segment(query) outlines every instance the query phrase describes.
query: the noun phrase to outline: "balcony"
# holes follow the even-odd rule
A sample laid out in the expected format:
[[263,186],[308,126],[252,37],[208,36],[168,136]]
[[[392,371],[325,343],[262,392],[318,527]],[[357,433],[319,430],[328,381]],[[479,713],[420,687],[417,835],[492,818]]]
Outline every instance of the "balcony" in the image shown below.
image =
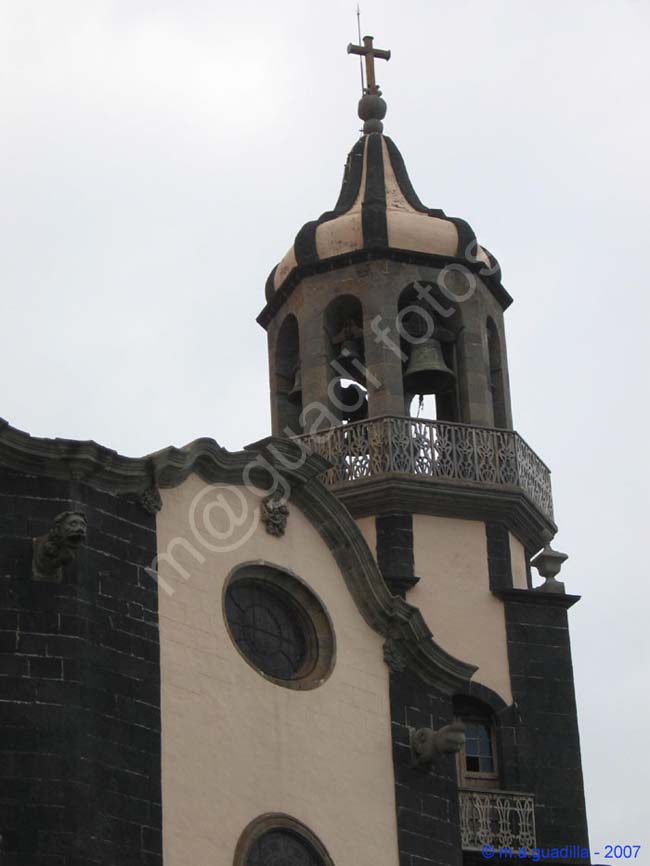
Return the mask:
[[536,846],[536,839],[534,813],[534,797],[528,794],[499,791],[482,791],[459,789],[459,796],[461,836],[462,849],[468,851],[480,850],[484,845],[492,845],[495,849],[508,848],[517,851],[523,848],[528,852]]
[[455,487],[497,491],[521,492],[549,522],[553,522],[553,511],[550,470],[518,434],[513,431],[439,421],[393,416],[384,416],[363,421],[342,425],[319,433],[297,437],[309,451],[327,459],[332,465],[323,478],[325,485],[335,490],[343,490],[370,479],[389,476],[420,479]]

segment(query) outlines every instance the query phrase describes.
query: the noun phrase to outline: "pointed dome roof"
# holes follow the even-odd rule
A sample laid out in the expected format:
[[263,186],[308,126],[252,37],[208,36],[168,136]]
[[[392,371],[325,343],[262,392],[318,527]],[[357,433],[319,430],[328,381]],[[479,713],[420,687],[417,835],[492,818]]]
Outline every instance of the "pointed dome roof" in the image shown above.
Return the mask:
[[505,307],[512,300],[500,284],[501,276],[498,263],[488,251],[478,245],[474,232],[464,220],[446,216],[443,210],[425,208],[413,189],[402,157],[393,140],[379,132],[372,132],[360,138],[348,155],[340,194],[334,209],[307,223],[300,229],[292,246],[268,277],[265,296],[269,302],[279,290],[288,288],[305,271],[313,271],[322,262],[331,262],[361,252],[374,253],[390,251],[415,254],[418,259],[434,257],[439,265],[441,258],[463,262],[488,275],[491,286]]

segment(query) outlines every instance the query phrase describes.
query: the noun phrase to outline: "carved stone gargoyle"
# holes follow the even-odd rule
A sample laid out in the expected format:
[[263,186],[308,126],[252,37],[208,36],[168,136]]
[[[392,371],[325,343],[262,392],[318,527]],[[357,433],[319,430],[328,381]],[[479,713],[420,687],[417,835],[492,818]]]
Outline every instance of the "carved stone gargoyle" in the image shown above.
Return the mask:
[[422,728],[411,731],[410,741],[412,766],[428,768],[439,754],[457,753],[462,749],[465,743],[464,723],[456,719],[454,722],[441,728],[437,731],[431,728]]
[[59,514],[55,517],[53,526],[47,534],[34,539],[32,574],[34,580],[61,583],[63,575],[62,566],[75,559],[80,546],[86,540],[87,522],[84,513],[67,511]]

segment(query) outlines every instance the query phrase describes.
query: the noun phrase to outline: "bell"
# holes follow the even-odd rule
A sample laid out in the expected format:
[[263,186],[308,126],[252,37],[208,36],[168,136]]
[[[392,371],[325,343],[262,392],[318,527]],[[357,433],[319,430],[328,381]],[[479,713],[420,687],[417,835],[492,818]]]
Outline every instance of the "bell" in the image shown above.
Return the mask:
[[432,338],[413,346],[407,368],[404,374],[404,391],[413,394],[437,394],[449,390],[455,378],[455,374],[445,363],[440,342]]
[[364,366],[363,357],[359,349],[358,340],[354,339],[346,339],[341,343],[341,348],[336,360],[341,367],[353,378],[358,380],[363,377]]
[[287,396],[287,398],[292,404],[297,405],[301,403],[302,397],[302,384],[301,367],[297,367],[295,374],[294,381],[291,389]]
[[346,374],[358,382],[365,383],[365,366],[363,358],[363,341],[364,331],[352,318],[348,318],[344,322],[338,334],[332,338],[332,344],[339,347],[335,360],[335,368],[340,375]]
[[338,380],[335,387],[334,395],[337,405],[341,412],[341,419],[352,423],[367,418],[368,412],[368,406],[367,397],[363,389],[354,383],[344,386]]

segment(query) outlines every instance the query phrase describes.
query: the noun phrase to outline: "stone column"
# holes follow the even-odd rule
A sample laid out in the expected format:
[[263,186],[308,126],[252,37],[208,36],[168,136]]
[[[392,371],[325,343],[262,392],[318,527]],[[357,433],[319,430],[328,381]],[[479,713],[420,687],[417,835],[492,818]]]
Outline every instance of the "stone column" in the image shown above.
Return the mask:
[[310,310],[308,315],[304,315],[299,322],[300,353],[302,376],[302,399],[303,411],[302,416],[304,433],[312,433],[334,425],[338,422],[328,395],[328,387],[330,375],[328,351],[323,323],[323,311],[320,307]]
[[459,308],[462,324],[457,343],[458,367],[458,379],[460,403],[461,422],[483,426],[493,426],[494,420],[490,387],[489,362],[487,342],[486,317],[479,295],[475,293],[473,297],[460,304]]
[[396,320],[397,320],[399,288],[389,263],[382,260],[369,265],[369,287],[364,299],[365,358],[368,371],[368,384],[369,418],[389,414],[401,415],[405,414],[402,375],[402,366]]

